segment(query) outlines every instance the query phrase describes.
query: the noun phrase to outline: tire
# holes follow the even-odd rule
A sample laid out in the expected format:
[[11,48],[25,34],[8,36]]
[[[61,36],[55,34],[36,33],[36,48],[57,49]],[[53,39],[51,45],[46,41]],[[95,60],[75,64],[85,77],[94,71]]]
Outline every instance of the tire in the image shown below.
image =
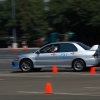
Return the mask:
[[33,71],[35,72],[39,72],[42,68],[34,68]]
[[81,59],[76,59],[73,63],[72,68],[73,66],[74,71],[79,72],[84,71],[86,67],[86,66],[85,62]]
[[23,59],[20,65],[21,71],[25,72],[29,72],[33,70],[33,64],[31,60],[27,59]]

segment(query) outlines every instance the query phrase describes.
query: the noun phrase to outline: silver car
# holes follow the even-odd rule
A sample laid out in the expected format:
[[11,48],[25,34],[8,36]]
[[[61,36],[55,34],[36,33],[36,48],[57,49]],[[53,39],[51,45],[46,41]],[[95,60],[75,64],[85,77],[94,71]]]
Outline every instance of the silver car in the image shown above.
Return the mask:
[[95,45],[92,47],[90,47],[80,42],[57,42],[55,43],[51,43],[44,46],[35,51],[36,52],[20,55],[16,56],[12,63],[14,69],[15,68],[19,68],[22,69],[20,70],[24,72],[35,71],[39,71],[43,68],[52,67],[55,65],[58,67],[67,68],[72,68],[76,71],[83,71],[93,66],[99,66],[100,64],[100,50],[99,45]]

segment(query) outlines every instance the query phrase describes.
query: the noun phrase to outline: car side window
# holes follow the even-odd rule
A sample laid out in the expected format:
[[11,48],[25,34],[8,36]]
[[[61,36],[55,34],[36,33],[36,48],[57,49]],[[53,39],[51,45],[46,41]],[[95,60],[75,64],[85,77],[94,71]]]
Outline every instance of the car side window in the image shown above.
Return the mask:
[[73,46],[73,50],[72,48],[73,52],[75,52],[79,50],[76,48],[77,47],[72,44]]
[[[50,44],[52,45],[48,45],[41,49],[40,48],[40,53],[48,53],[57,52],[58,50],[58,45],[54,44]],[[55,49],[55,47],[56,47],[56,48]]]
[[73,44],[69,43],[64,43],[60,44],[60,52],[72,52],[77,51],[77,49]]

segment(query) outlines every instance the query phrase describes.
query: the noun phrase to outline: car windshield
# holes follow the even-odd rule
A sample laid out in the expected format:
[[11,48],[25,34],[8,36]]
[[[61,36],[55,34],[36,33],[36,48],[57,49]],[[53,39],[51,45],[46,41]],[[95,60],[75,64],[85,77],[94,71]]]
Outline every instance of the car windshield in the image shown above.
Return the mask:
[[85,45],[85,44],[78,42],[77,44],[81,46],[82,48],[86,50],[90,50],[90,47]]

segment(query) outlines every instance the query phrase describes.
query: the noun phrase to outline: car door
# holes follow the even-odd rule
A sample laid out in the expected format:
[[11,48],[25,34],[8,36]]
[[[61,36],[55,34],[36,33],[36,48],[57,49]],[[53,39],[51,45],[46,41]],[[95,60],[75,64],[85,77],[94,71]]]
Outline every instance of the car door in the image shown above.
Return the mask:
[[36,52],[35,57],[35,66],[38,67],[51,67],[55,65],[57,65],[57,60],[55,52],[52,52],[53,48],[57,45],[55,44],[52,44],[48,45],[39,50],[39,51],[38,55]]
[[61,43],[60,45],[60,49],[58,53],[56,54],[57,58],[57,63],[58,67],[69,67],[70,69],[73,59],[75,58],[74,54],[75,54],[76,51],[77,53],[77,48],[73,45],[75,44],[69,43]]

